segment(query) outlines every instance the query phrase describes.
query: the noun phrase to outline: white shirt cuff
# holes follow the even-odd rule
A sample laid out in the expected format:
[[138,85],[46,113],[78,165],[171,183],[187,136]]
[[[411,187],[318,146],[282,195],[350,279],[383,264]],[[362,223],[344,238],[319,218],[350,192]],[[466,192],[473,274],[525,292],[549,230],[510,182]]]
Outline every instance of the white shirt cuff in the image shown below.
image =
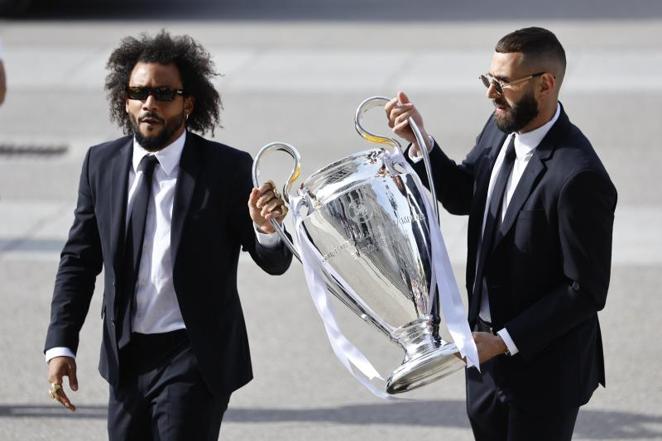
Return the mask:
[[277,232],[269,233],[263,233],[258,229],[257,225],[253,224],[254,229],[256,234],[256,238],[261,245],[268,248],[274,248],[280,245],[281,239]]
[[[423,160],[423,156],[419,154],[417,155],[416,156],[410,146],[407,153],[409,158],[413,163],[417,163],[422,160]],[[428,150],[429,152],[434,148],[435,142],[433,137],[432,136],[428,136],[428,141],[430,144],[430,146]]]
[[75,359],[75,355],[69,348],[65,347],[53,347],[55,348],[48,349],[45,353],[45,358],[46,364],[52,359],[56,357],[66,356]]
[[519,351],[517,347],[505,327],[497,332],[497,336],[498,334],[504,342],[511,356],[512,356],[516,355]]

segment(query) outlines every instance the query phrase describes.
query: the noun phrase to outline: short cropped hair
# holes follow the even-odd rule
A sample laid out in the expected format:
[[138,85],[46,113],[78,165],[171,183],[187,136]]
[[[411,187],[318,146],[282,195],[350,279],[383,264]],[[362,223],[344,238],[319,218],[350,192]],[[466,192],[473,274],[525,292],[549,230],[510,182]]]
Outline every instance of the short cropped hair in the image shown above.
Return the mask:
[[566,65],[566,59],[565,52],[563,47],[555,35],[550,31],[546,29],[538,27],[529,27],[520,29],[506,35],[498,41],[495,47],[495,51],[501,53],[509,53],[518,52],[523,54],[525,63],[547,62],[551,61],[557,63],[560,69],[559,75],[564,76]]
[[127,134],[132,132],[132,127],[125,109],[127,90],[131,73],[138,62],[167,64],[173,64],[178,68],[182,81],[185,96],[194,97],[194,108],[186,122],[189,129],[203,134],[208,130],[214,131],[214,127],[220,124],[220,110],[222,106],[220,95],[212,83],[213,77],[219,75],[216,71],[210,55],[201,45],[188,35],[170,37],[169,33],[163,30],[158,34],[152,37],[144,33],[137,38],[127,37],[122,40],[120,46],[112,52],[107,64],[108,74],[105,81],[105,86],[110,106],[111,120],[115,121]]

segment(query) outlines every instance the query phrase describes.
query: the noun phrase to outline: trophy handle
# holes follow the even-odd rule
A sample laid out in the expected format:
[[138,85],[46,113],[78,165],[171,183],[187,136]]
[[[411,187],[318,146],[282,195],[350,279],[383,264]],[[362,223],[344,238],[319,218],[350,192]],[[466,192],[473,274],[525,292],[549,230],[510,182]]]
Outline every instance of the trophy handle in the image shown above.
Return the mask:
[[[301,171],[301,158],[299,153],[294,147],[289,144],[281,142],[272,142],[262,147],[256,156],[252,168],[252,179],[254,187],[259,188],[261,184],[259,181],[259,165],[264,155],[272,151],[283,151],[290,155],[294,161],[294,166],[286,183],[282,189],[282,195],[286,205],[290,209],[290,204],[289,193],[296,180],[300,177]],[[285,233],[281,225],[273,219],[270,222],[283,241],[296,258],[301,261],[301,258],[293,243]]]
[[368,111],[376,107],[383,108],[388,103],[389,99],[381,96],[374,96],[368,98],[361,102],[356,111],[354,123],[355,123],[355,128],[359,135],[369,142],[380,144],[387,144],[391,146],[401,153],[402,153],[401,145],[396,139],[374,134],[365,129],[362,124],[363,115]]
[[[383,107],[390,101],[389,98],[381,96],[375,96],[365,99],[358,107],[355,114],[355,128],[361,137],[370,142],[381,144],[388,144],[392,146],[402,154],[403,152],[400,143],[395,139],[371,133],[362,126],[362,117],[368,111],[376,107]],[[422,134],[418,126],[411,117],[408,121],[422,153],[426,172],[430,185],[431,201],[438,224],[440,220],[435,188],[433,184],[431,164],[430,163],[427,141],[423,138]]]

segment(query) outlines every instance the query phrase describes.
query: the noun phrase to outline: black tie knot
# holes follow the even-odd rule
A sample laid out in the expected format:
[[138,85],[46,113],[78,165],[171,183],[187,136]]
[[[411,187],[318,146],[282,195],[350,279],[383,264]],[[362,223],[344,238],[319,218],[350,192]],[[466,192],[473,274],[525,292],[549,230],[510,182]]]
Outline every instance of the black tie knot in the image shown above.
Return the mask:
[[150,179],[154,171],[155,166],[159,162],[155,155],[145,155],[142,159],[140,163],[138,168],[143,171],[146,179]]
[[515,135],[513,134],[511,140],[508,145],[505,156],[505,162],[512,162],[516,159],[515,142],[514,144],[515,139]]

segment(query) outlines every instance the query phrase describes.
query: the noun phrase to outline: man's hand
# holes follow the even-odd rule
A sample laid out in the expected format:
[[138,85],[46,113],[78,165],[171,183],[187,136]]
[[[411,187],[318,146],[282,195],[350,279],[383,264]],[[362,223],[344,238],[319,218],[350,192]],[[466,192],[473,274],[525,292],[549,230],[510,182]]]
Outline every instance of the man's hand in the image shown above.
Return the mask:
[[425,130],[422,117],[414,105],[405,93],[400,91],[397,96],[388,102],[385,106],[385,110],[387,117],[389,126],[395,134],[405,139],[411,143],[414,155],[419,156],[420,150],[415,136],[409,124],[409,118],[411,117],[419,128],[423,137],[426,142],[430,138]]
[[288,210],[282,198],[275,189],[275,185],[270,181],[268,181],[259,188],[254,188],[251,192],[248,202],[250,217],[261,232],[267,234],[275,232],[274,228],[270,221],[273,219],[281,224]]
[[487,332],[473,332],[473,337],[476,344],[479,356],[479,361],[481,364],[497,356],[507,352],[507,347],[501,337]]
[[[76,373],[76,360],[70,357],[62,356],[52,358],[48,363],[48,380],[51,386],[50,392],[52,398],[56,401],[60,402],[63,406],[74,412],[76,408],[71,402],[64,391],[63,386],[63,377],[67,376],[71,390],[76,391],[78,390],[78,385]],[[60,385],[55,387],[52,385]]]

